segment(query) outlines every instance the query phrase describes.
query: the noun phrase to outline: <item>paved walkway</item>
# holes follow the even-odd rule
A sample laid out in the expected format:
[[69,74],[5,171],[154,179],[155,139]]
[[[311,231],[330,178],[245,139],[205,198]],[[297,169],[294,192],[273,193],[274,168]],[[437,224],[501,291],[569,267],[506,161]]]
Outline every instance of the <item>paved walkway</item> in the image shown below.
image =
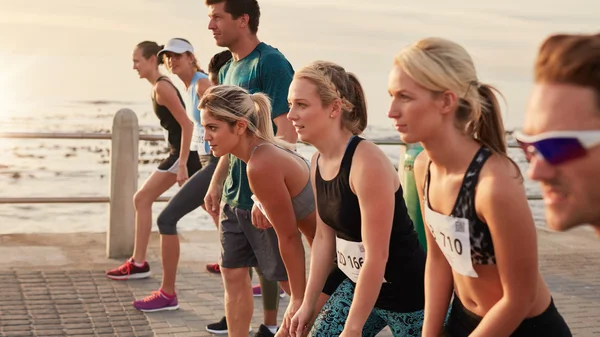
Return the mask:
[[[177,311],[144,314],[133,309],[130,304],[133,299],[143,297],[160,286],[158,236],[153,234],[149,256],[154,275],[147,280],[127,281],[112,281],[104,278],[104,270],[119,265],[122,261],[105,259],[104,234],[32,235],[0,235],[0,285],[3,296],[0,302],[0,336],[211,336],[205,330],[205,325],[223,317],[223,291],[220,277],[204,272],[204,263],[217,260],[218,238],[214,230],[182,233],[181,266],[178,276],[178,293],[181,309]],[[594,237],[590,230],[581,230],[560,234],[539,230],[538,234],[541,270],[552,291],[557,306],[569,324],[575,336],[600,336],[600,239]],[[252,324],[255,331],[261,322],[261,299],[255,299],[255,312]],[[281,303],[281,314],[288,302],[285,298]],[[381,336],[390,336],[389,332],[383,332]]]

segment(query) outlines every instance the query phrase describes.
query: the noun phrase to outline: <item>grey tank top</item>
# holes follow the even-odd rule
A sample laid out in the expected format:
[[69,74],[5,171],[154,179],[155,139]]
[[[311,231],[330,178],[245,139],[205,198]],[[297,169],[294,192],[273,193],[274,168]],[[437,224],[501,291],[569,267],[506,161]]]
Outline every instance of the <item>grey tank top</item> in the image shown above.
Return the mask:
[[284,148],[278,145],[271,143],[262,143],[255,146],[252,151],[250,157],[251,157],[258,147],[268,144],[276,147],[292,154],[300,158],[305,162],[309,169],[309,178],[306,184],[299,194],[293,197],[292,198],[292,203],[296,219],[297,220],[301,220],[305,218],[312,213],[315,209],[315,201],[311,182],[310,177],[310,165],[309,161],[295,152]]

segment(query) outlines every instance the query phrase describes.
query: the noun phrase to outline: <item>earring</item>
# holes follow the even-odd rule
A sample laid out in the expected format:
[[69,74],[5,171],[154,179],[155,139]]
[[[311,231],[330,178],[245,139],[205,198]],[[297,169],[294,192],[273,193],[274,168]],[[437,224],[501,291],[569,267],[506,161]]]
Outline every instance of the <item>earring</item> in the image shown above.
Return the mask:
[[330,118],[333,118],[333,115],[330,115]]

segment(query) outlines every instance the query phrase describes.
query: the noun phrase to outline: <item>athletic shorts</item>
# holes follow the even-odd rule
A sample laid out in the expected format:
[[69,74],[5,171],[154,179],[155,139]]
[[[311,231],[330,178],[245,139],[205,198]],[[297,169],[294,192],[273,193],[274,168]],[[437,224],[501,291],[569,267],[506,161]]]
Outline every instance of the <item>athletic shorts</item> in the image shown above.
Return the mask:
[[[572,337],[571,332],[565,321],[556,308],[553,301],[553,299],[547,309],[541,314],[535,317],[525,319],[511,335],[513,337],[537,336],[552,337]],[[456,294],[452,303],[452,307],[449,319],[445,329],[444,337],[465,337],[470,335],[477,327],[483,318],[466,309]]]
[[[159,164],[156,171],[163,172],[167,172],[177,174],[179,166],[179,153],[173,152]],[[191,176],[202,168],[198,154],[196,151],[190,151],[187,163],[188,176]]]
[[220,223],[219,229],[221,246],[221,258],[220,265],[224,268],[235,268],[258,267],[266,279],[272,281],[288,281],[287,273],[279,251],[277,235],[272,227],[267,229],[258,229],[252,224],[251,211],[232,207],[225,203],[222,203]]

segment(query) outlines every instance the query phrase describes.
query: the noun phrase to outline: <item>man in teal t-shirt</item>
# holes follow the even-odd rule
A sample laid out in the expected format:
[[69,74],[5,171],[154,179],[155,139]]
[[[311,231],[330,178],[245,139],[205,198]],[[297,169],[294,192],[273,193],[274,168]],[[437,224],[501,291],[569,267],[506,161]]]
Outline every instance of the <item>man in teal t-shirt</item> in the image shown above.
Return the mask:
[[[276,49],[264,43],[260,42],[250,54],[236,61],[232,59],[222,67],[219,73],[219,83],[223,84],[240,86],[252,93],[261,92],[266,94],[272,99],[272,121],[279,117],[288,123],[286,116],[288,109],[287,94],[293,75],[293,68],[284,56]],[[251,211],[253,206],[252,195],[246,173],[246,164],[241,160],[229,154],[230,167],[228,176],[225,183],[222,199],[230,206]],[[273,123],[274,132],[277,136],[277,124]]]
[[[273,336],[277,328],[277,315],[279,290],[278,281],[287,288],[287,273],[279,252],[277,236],[273,228],[257,229],[252,222],[262,227],[268,222],[262,213],[254,205],[244,162],[232,155],[221,157],[204,202],[210,213],[220,213],[221,269],[226,295],[226,320],[207,326],[207,330],[214,332],[228,332],[230,336],[247,336],[252,315],[251,285],[248,268],[256,267],[260,277],[265,319],[256,336],[264,337]],[[238,85],[252,93],[261,92],[269,96],[272,102],[272,121],[276,135],[291,143],[296,143],[297,135],[293,126],[286,116],[288,111],[287,95],[294,71],[287,59],[276,49],[259,41],[256,35],[261,11],[256,0],[206,0],[210,18],[209,27],[218,46],[225,47],[231,51],[233,58],[219,71],[219,84]]]

